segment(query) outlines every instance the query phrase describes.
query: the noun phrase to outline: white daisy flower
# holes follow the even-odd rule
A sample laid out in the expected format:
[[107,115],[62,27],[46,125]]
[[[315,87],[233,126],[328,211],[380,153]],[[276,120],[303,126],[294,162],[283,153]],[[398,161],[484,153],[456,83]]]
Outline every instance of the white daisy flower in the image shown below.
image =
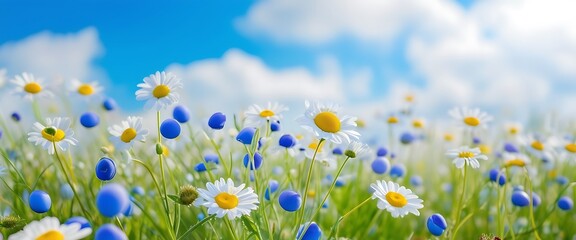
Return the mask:
[[538,158],[544,158],[548,160],[551,160],[555,153],[554,148],[558,143],[554,138],[547,138],[535,135],[527,135],[518,139],[521,145],[523,145],[530,154]]
[[232,220],[243,215],[249,215],[251,211],[257,209],[259,204],[258,197],[250,187],[244,188],[245,184],[235,187],[231,178],[227,179],[227,181],[222,178],[214,183],[210,182],[206,183],[206,189],[197,189],[199,193],[199,197],[192,203],[196,206],[203,206],[208,208],[208,214],[216,214],[216,217],[221,218],[225,216]]
[[356,158],[362,156],[370,150],[368,146],[368,145],[358,141],[353,141],[349,143],[344,152],[344,155],[351,158]]
[[509,122],[505,124],[505,130],[508,134],[513,136],[518,134],[522,132],[523,129],[522,124],[521,124],[517,122]]
[[119,151],[127,150],[133,146],[134,142],[139,141],[144,142],[149,130],[143,129],[142,118],[140,117],[129,116],[126,121],[122,121],[120,125],[114,125],[108,128],[109,133],[111,134],[110,141],[114,144],[115,148]]
[[53,144],[54,144],[63,151],[66,151],[70,145],[76,145],[77,141],[74,137],[74,132],[70,128],[70,124],[71,122],[69,118],[63,118],[58,117],[54,118],[46,118],[46,126],[38,122],[34,123],[34,131],[29,133],[28,134],[28,141],[32,142],[36,145],[41,145],[44,149],[48,150],[48,154],[54,154],[55,150]]
[[481,167],[478,160],[486,160],[489,158],[482,154],[480,148],[470,148],[467,146],[463,146],[456,149],[450,150],[445,154],[449,157],[454,158],[452,162],[455,164],[456,168],[463,168],[465,164],[472,166],[472,168],[477,168]]
[[81,229],[81,224],[77,223],[67,224],[63,224],[61,225],[58,219],[54,217],[46,217],[38,221],[34,221],[25,226],[23,230],[13,234],[7,239],[9,240],[73,240],[82,239],[88,236],[92,233],[92,228],[85,228]]
[[529,164],[530,162],[530,158],[524,154],[520,153],[512,153],[505,152],[502,156],[503,161],[505,166],[508,167],[514,166],[523,167]]
[[14,89],[13,93],[21,96],[28,100],[32,100],[39,97],[50,97],[53,95],[50,91],[46,90],[42,79],[35,79],[33,75],[25,72],[20,75],[16,75],[14,79],[10,81],[17,86]]
[[311,104],[307,100],[305,103],[306,110],[303,116],[297,120],[302,124],[302,127],[314,133],[317,137],[325,139],[333,142],[339,144],[346,140],[346,142],[350,142],[352,138],[359,139],[360,134],[356,131],[354,129],[357,125],[355,117],[345,116],[339,116],[338,114],[339,106],[332,104],[327,104],[327,105],[315,102]]
[[450,116],[456,119],[462,126],[473,129],[478,128],[486,128],[488,122],[492,121],[493,117],[486,113],[481,111],[477,108],[473,109],[470,109],[466,107],[460,108],[455,108],[449,111]]
[[100,86],[98,82],[94,81],[89,83],[85,83],[80,81],[77,79],[72,79],[69,86],[70,86],[69,90],[81,96],[90,97],[98,94],[102,91],[102,87]]
[[421,215],[417,209],[423,208],[423,200],[419,199],[417,195],[413,194],[411,190],[391,181],[376,181],[376,183],[372,183],[371,187],[374,191],[371,199],[378,199],[377,207],[380,209],[386,210],[391,213],[393,218],[403,217],[411,213],[417,216]]
[[148,100],[143,108],[149,109],[154,108],[158,111],[165,109],[169,106],[179,101],[179,94],[174,91],[183,87],[180,81],[176,76],[169,72],[167,73],[163,71],[158,73],[158,70],[155,74],[151,74],[150,76],[143,79],[144,83],[136,85],[141,88],[135,92],[137,101]]
[[274,121],[279,121],[282,117],[281,113],[287,111],[288,108],[276,102],[274,103],[268,102],[267,107],[261,107],[255,104],[249,107],[245,113],[245,125],[247,126],[256,127],[265,126],[269,120],[271,122]]
[[329,170],[335,170],[337,166],[337,162],[335,158],[332,154],[327,151],[325,151],[326,141],[322,142],[319,147],[318,146],[319,142],[317,139],[312,141],[309,145],[305,147],[304,154],[306,158],[310,159],[314,158],[314,153],[316,150],[318,148],[315,159],[318,163]]

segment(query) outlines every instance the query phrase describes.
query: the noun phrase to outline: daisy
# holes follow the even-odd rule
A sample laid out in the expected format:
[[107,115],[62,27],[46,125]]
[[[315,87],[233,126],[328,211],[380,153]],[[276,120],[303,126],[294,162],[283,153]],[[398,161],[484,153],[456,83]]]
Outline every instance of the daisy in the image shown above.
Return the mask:
[[136,85],[141,88],[135,92],[137,101],[147,100],[145,107],[147,109],[155,108],[158,111],[164,109],[173,104],[179,102],[179,94],[174,91],[183,87],[180,81],[176,76],[169,72],[167,73],[163,71],[158,73],[158,70],[155,74],[151,74],[150,76],[143,79],[144,83]]
[[377,207],[380,209],[384,209],[391,213],[393,218],[403,217],[411,213],[417,216],[421,215],[417,209],[423,208],[422,204],[423,200],[419,199],[417,195],[413,194],[411,190],[391,181],[376,181],[376,183],[372,183],[371,187],[374,191],[371,199],[378,199]]
[[467,127],[473,129],[483,127],[481,128],[486,128],[488,122],[492,121],[493,117],[486,113],[481,111],[477,108],[473,109],[470,109],[466,107],[460,108],[455,108],[448,112],[454,118],[459,121],[462,126]]
[[487,161],[488,157],[482,154],[479,148],[472,148],[472,149],[467,146],[462,146],[462,147],[448,151],[446,154],[449,157],[454,158],[452,162],[454,163],[457,168],[462,168],[466,164],[472,166],[472,168],[479,168],[480,166],[478,159]]
[[557,141],[552,138],[546,138],[541,136],[535,135],[527,135],[519,139],[519,141],[526,149],[529,153],[536,157],[550,160],[554,154],[554,146],[557,145]]
[[38,97],[49,97],[53,94],[49,91],[44,89],[43,80],[41,79],[35,79],[33,75],[25,72],[20,75],[16,75],[15,78],[10,81],[17,86],[15,88],[13,93],[21,96],[28,100],[32,100]]
[[353,129],[357,126],[355,117],[345,116],[341,116],[338,114],[339,106],[332,104],[323,104],[315,102],[311,104],[307,100],[305,103],[306,110],[303,116],[297,120],[302,124],[302,127],[314,133],[317,137],[332,141],[333,143],[339,144],[346,140],[346,142],[350,142],[352,138],[359,139],[360,134]]
[[71,82],[69,91],[79,94],[80,96],[84,96],[87,97],[96,95],[102,91],[102,87],[95,81],[89,83],[85,83],[80,81],[77,79],[72,79]]
[[144,142],[149,130],[143,129],[142,122],[142,118],[140,117],[129,116],[126,121],[122,121],[120,125],[114,125],[108,128],[108,130],[111,135],[110,140],[118,151],[126,150],[132,147],[134,142],[139,141]]
[[26,240],[30,239],[45,240],[75,240],[84,238],[90,235],[93,229],[89,228],[82,228],[80,223],[63,224],[61,225],[58,219],[54,217],[46,217],[38,221],[34,221],[25,226],[23,230],[11,235],[7,240]]
[[369,149],[368,145],[365,144],[357,141],[353,141],[349,143],[344,152],[344,155],[351,158],[356,158],[362,156],[369,151]]
[[264,126],[268,122],[277,121],[281,120],[282,116],[281,113],[286,111],[289,109],[282,105],[275,102],[275,103],[268,102],[267,107],[261,107],[255,104],[249,107],[245,114],[245,125],[248,126],[257,127]]
[[48,154],[54,154],[55,150],[53,144],[54,144],[63,151],[66,151],[70,145],[76,145],[77,141],[74,137],[73,139],[74,133],[70,128],[70,124],[71,122],[69,118],[62,118],[58,117],[54,118],[46,118],[46,125],[42,125],[42,124],[38,122],[34,123],[34,131],[29,133],[28,134],[28,141],[32,142],[36,145],[41,145],[44,149],[48,150]]
[[199,197],[192,203],[196,206],[203,206],[208,208],[208,214],[216,214],[216,217],[222,218],[226,215],[231,220],[235,218],[250,214],[251,211],[257,209],[259,204],[258,197],[250,187],[246,188],[244,183],[237,187],[236,188],[231,178],[227,179],[227,181],[222,178],[214,183],[210,182],[206,183],[206,189],[198,188]]
[[503,152],[502,158],[504,162],[505,167],[513,167],[511,166],[523,167],[529,164],[530,162],[530,158],[524,154],[520,153],[509,153],[505,152],[504,154]]
[[522,128],[523,129],[521,124],[517,122],[510,122],[506,123],[504,127],[505,127],[506,132],[510,135],[514,136],[522,132]]

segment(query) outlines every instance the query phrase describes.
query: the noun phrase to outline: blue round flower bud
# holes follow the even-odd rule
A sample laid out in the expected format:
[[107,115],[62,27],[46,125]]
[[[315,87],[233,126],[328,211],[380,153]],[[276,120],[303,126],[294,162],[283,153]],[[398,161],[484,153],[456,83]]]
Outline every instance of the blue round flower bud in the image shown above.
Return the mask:
[[[309,240],[318,240],[322,237],[322,232],[319,226],[314,222],[309,222],[300,226],[300,227],[297,234],[296,239]],[[306,227],[307,225],[308,227],[303,236],[301,236],[302,232]]]
[[242,143],[243,144],[248,145],[252,143],[252,140],[254,136],[256,129],[252,127],[246,127],[239,132],[236,138],[236,140]]
[[301,195],[296,192],[291,190],[287,190],[282,192],[279,196],[278,200],[280,205],[284,210],[289,212],[293,212],[297,210],[301,207],[302,201]]
[[533,207],[536,207],[540,205],[541,203],[541,199],[538,194],[537,194],[534,192],[532,192],[532,199]]
[[223,128],[225,124],[226,120],[226,115],[220,112],[216,112],[209,118],[208,123],[209,127],[215,130],[219,130]]
[[128,238],[124,232],[119,228],[112,224],[103,224],[96,232],[94,238],[96,240],[128,240]]
[[388,152],[386,148],[382,147],[379,147],[377,151],[377,155],[378,157],[382,157],[386,156]]
[[73,223],[77,223],[80,224],[81,228],[82,229],[87,228],[91,228],[91,225],[87,219],[81,216],[78,216],[70,218],[63,224],[69,225]]
[[392,166],[390,170],[390,176],[393,177],[397,178],[398,177],[402,177],[405,173],[405,167],[401,164],[396,164]]
[[280,130],[281,126],[279,121],[272,121],[270,124],[270,129],[272,132],[276,132]]
[[415,139],[414,135],[408,132],[405,132],[401,134],[400,138],[400,142],[403,144],[408,144],[412,143]]
[[117,106],[117,105],[114,99],[110,98],[106,98],[103,102],[102,105],[105,110],[110,111],[114,110]]
[[569,180],[566,177],[562,176],[557,176],[556,181],[558,184],[563,185],[567,184]]
[[130,202],[128,193],[125,188],[121,185],[116,183],[111,183],[102,187],[98,193],[96,197],[96,204],[98,209],[103,216],[111,218],[116,216],[119,214],[124,212],[128,206]]
[[97,178],[103,181],[108,181],[114,178],[114,177],[116,173],[116,167],[115,162],[111,159],[107,157],[103,157],[97,162],[95,170]]
[[195,171],[199,172],[203,172],[207,170],[207,169],[204,163],[198,163],[194,168]]
[[34,190],[29,196],[29,205],[32,210],[37,213],[44,213],[48,211],[51,207],[51,199],[49,195],[45,192],[40,190]]
[[335,183],[335,187],[341,187],[345,185],[345,183],[341,178],[337,178],[336,182]]
[[291,148],[295,146],[297,142],[296,138],[290,134],[285,134],[281,136],[279,140],[279,145],[285,148]]
[[262,155],[258,152],[257,151],[254,155],[253,162],[253,166],[250,160],[250,155],[248,154],[245,155],[243,161],[245,167],[250,167],[250,170],[258,169],[261,167],[263,158],[262,159]]
[[506,182],[506,177],[504,174],[504,172],[497,170],[499,169],[493,168],[495,169],[491,169],[489,173],[489,177],[490,181],[495,182],[497,181],[497,177],[498,178],[498,182],[500,186],[503,186]]
[[214,154],[205,154],[204,157],[205,162],[210,163],[212,163],[219,164],[219,160],[218,155]]
[[435,236],[441,236],[444,231],[446,230],[447,226],[447,225],[446,221],[442,215],[438,214],[434,214],[428,218],[427,221],[427,227],[430,233]]
[[173,110],[173,114],[172,114],[174,119],[181,123],[185,123],[189,121],[190,117],[190,114],[189,109],[182,105],[177,105]]
[[91,128],[97,126],[99,123],[99,117],[95,113],[89,112],[85,112],[87,113],[82,114],[80,118],[80,121],[81,125],[87,128]]
[[473,137],[472,141],[473,139],[473,144],[480,144],[481,143],[481,139],[478,137]]
[[11,115],[12,120],[18,122],[21,120],[21,115],[19,113],[15,112],[14,111]]
[[343,155],[344,152],[343,151],[340,147],[335,147],[332,152],[334,156],[335,155]]
[[132,203],[129,203],[127,208],[126,209],[123,213],[124,216],[129,217],[133,215],[133,210]]
[[270,194],[275,192],[278,188],[279,184],[278,181],[272,179],[272,180],[269,181],[269,184],[267,188],[266,189],[265,194],[265,198],[266,200],[270,200]]
[[512,194],[511,198],[513,205],[520,207],[524,207],[529,205],[530,199],[529,195],[526,192],[522,191],[514,191]]
[[504,145],[504,149],[506,152],[513,153],[518,153],[519,151],[518,149],[514,144],[510,143],[505,143]]
[[72,199],[74,196],[73,190],[72,189],[70,185],[65,183],[66,184],[61,184],[60,189],[60,195],[63,199],[68,200]]
[[557,204],[560,209],[566,211],[571,210],[573,207],[573,200],[570,198],[566,196],[564,196],[559,199]]
[[137,187],[133,187],[131,191],[132,194],[135,195],[143,196],[145,193],[145,192],[144,188],[143,188],[139,186],[135,186]]
[[165,138],[169,139],[173,139],[179,136],[181,132],[181,127],[177,120],[171,119],[167,119],[162,122],[160,129],[161,135]]
[[372,162],[371,166],[373,171],[378,174],[385,174],[390,167],[390,164],[388,160],[384,157],[378,157]]
[[422,178],[420,176],[416,175],[410,178],[410,182],[413,186],[417,187],[422,185]]

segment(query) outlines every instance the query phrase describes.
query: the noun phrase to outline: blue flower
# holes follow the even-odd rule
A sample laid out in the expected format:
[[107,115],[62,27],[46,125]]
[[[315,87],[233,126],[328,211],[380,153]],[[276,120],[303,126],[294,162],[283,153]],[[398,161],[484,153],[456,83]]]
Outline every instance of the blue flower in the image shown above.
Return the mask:
[[408,132],[405,132],[401,134],[400,138],[400,142],[404,144],[408,144],[412,143],[415,139],[414,135]]
[[566,177],[562,176],[557,176],[556,181],[558,184],[563,185],[567,184],[569,180]]
[[190,117],[190,113],[188,109],[185,106],[179,105],[173,109],[173,114],[172,114],[174,119],[181,123],[185,123],[189,121]]
[[373,171],[378,174],[385,174],[390,167],[390,164],[388,160],[384,157],[378,157],[372,162],[371,166]]
[[205,154],[204,157],[205,162],[210,163],[219,164],[219,160],[218,155],[214,154]]
[[278,190],[279,185],[278,181],[271,179],[267,188],[266,189],[265,194],[265,198],[266,200],[270,200],[270,194],[276,192],[277,188]]
[[181,127],[177,120],[171,119],[167,119],[162,122],[160,129],[161,135],[165,138],[169,139],[173,139],[179,136],[181,132]]
[[490,181],[495,182],[497,181],[497,177],[498,178],[498,182],[500,186],[503,186],[506,182],[506,177],[504,174],[504,172],[497,170],[499,169],[493,168],[495,169],[491,169],[489,173],[489,177]]
[[343,154],[343,150],[341,148],[337,147],[335,147],[332,152],[333,155],[341,155]]
[[431,216],[427,219],[427,227],[430,233],[435,236],[441,236],[444,231],[446,230],[447,226],[446,220],[444,218],[441,214],[436,213]]
[[128,240],[128,238],[124,232],[113,224],[103,224],[96,232],[94,238],[96,240]]
[[132,188],[131,193],[134,195],[138,195],[143,196],[145,193],[145,191],[142,187],[138,186],[137,186]]
[[61,184],[60,189],[60,194],[63,199],[69,200],[73,198],[74,194],[72,189],[70,185],[66,183],[65,184]]
[[401,164],[396,164],[392,166],[390,170],[390,176],[393,177],[397,178],[398,177],[402,177],[405,173],[405,167]]
[[382,157],[386,156],[388,152],[386,148],[382,147],[379,147],[377,150],[377,155],[378,157]]
[[564,196],[559,199],[557,204],[560,209],[566,211],[571,210],[573,207],[573,201],[570,197],[566,196]]
[[87,219],[81,216],[77,216],[75,217],[69,218],[64,224],[68,225],[73,223],[77,223],[81,225],[81,229],[87,228],[91,228],[91,225]]
[[532,192],[532,199],[533,207],[535,207],[539,206],[541,202],[541,198],[534,192]]
[[220,112],[216,112],[209,118],[208,123],[209,127],[215,130],[219,130],[223,128],[225,124],[226,120],[226,115]]
[[95,170],[97,178],[103,181],[108,181],[114,178],[114,177],[116,173],[116,167],[115,162],[111,159],[107,157],[103,157],[97,162]]
[[197,163],[199,164],[195,165],[194,170],[198,172],[203,172],[207,170],[207,169],[204,163]]
[[291,190],[284,190],[279,196],[278,200],[280,205],[284,210],[289,212],[293,212],[297,210],[301,207],[302,203],[302,199],[299,193],[296,192]]
[[473,144],[480,144],[481,143],[481,139],[478,137],[473,137],[472,141],[473,139]]
[[410,178],[410,182],[413,186],[417,187],[421,185],[422,185],[422,178],[420,176],[416,175],[415,175]]
[[511,198],[513,205],[520,207],[524,207],[529,205],[530,201],[530,196],[525,192],[521,190],[519,190],[513,192]]
[[98,193],[96,197],[96,204],[98,209],[103,216],[112,218],[123,212],[127,209],[130,202],[128,193],[125,188],[121,185],[116,183],[111,183],[102,187]]
[[29,196],[29,206],[34,212],[39,213],[44,213],[48,211],[51,207],[51,199],[49,195],[45,192],[40,190],[34,190]]
[[256,130],[256,128],[250,127],[246,127],[239,132],[236,138],[236,140],[242,143],[243,144],[247,145],[251,144]]
[[21,115],[19,113],[15,112],[14,111],[11,115],[11,117],[15,122],[19,122],[21,119]]
[[504,145],[504,149],[506,152],[513,153],[518,153],[519,151],[518,149],[514,144],[510,143],[505,143]]
[[295,146],[297,142],[296,138],[290,134],[285,134],[281,136],[279,140],[279,145],[285,148],[291,148]]
[[85,112],[87,113],[82,114],[80,118],[80,121],[81,125],[87,128],[91,128],[97,126],[99,123],[99,117],[95,113],[89,112]]
[[[297,234],[296,239],[309,240],[318,240],[322,237],[322,232],[319,226],[314,222],[308,222],[302,225],[301,225],[299,229]],[[307,225],[308,227],[302,238],[301,236],[302,232],[306,227]]]
[[105,110],[110,111],[114,110],[117,106],[117,105],[114,99],[110,98],[106,98],[103,102],[102,105]]
[[281,127],[280,122],[281,121],[271,121],[270,125],[270,129],[272,132],[276,132],[280,130]]
[[248,168],[249,165],[250,169],[251,170],[258,169],[261,167],[263,158],[261,154],[258,152],[257,151],[254,155],[253,160],[253,166],[252,163],[250,160],[250,155],[248,154],[245,155],[243,160],[244,166]]

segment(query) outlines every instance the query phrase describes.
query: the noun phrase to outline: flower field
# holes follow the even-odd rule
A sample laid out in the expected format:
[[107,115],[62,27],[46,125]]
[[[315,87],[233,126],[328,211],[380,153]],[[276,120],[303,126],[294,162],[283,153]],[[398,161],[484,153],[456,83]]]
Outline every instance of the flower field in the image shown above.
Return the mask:
[[[405,239],[576,239],[576,220],[573,200],[576,196],[576,130],[573,119],[556,119],[552,117],[533,117],[523,125],[475,108],[461,107],[446,110],[444,125],[434,124],[412,111],[418,96],[407,95],[404,100],[406,108],[379,117],[378,128],[361,120],[370,116],[350,116],[347,109],[330,102],[304,101],[298,109],[288,108],[280,102],[258,103],[233,112],[214,112],[199,118],[180,98],[186,83],[170,72],[157,72],[143,78],[134,96],[145,108],[139,116],[122,113],[113,99],[105,97],[105,90],[96,82],[71,81],[51,92],[50,83],[28,73],[17,74],[5,87],[20,98],[25,109],[0,117],[0,190],[0,239],[39,239],[43,240],[82,239],[112,240],[117,239]],[[376,131],[382,137],[375,141],[364,138]],[[298,119],[283,118],[287,112],[297,113]],[[47,108],[47,103],[54,103],[61,108]],[[69,106],[73,103],[81,105],[81,111]]]

